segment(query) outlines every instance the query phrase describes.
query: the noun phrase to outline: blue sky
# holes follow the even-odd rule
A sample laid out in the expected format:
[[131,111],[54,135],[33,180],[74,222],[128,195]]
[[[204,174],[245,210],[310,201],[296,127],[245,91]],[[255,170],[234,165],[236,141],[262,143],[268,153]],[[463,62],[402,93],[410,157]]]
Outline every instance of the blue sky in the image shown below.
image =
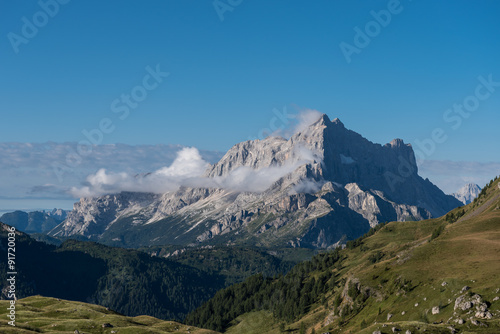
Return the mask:
[[[500,86],[495,89],[454,129],[455,122],[446,122],[443,118],[447,110],[473,96],[482,78],[500,82],[500,44],[498,40],[500,3],[496,1],[430,1],[420,0],[382,1],[307,1],[219,0],[219,14],[212,1],[70,1],[51,8],[53,17],[42,13],[41,3],[53,4],[55,0],[29,1],[1,0],[0,5],[0,76],[2,128],[0,142],[76,142],[86,139],[82,132],[96,129],[103,118],[111,121],[102,137],[102,144],[122,143],[136,145],[177,144],[207,150],[225,151],[234,144],[256,136],[274,117],[273,110],[286,108],[290,113],[309,108],[340,118],[347,127],[378,143],[385,143],[397,137],[414,144],[431,140],[433,131],[440,128],[447,140],[440,141],[425,159],[435,161],[499,162]],[[112,103],[126,94],[130,95],[135,87],[144,85],[143,78],[156,67],[168,73],[125,118],[121,112],[113,112]],[[347,60],[340,47],[342,42],[355,47],[356,26],[365,33],[375,19],[371,12],[379,13],[392,9],[390,22],[371,32],[370,42]],[[39,24],[35,36],[22,35],[26,21]],[[221,13],[223,7],[231,9]]]

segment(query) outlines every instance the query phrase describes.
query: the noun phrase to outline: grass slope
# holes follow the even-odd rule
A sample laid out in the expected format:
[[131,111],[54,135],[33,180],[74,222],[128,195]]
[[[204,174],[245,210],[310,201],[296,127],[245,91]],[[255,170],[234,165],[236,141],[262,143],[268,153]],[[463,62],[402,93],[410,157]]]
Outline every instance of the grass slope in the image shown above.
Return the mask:
[[[161,320],[147,316],[127,317],[103,307],[84,303],[37,296],[17,300],[16,328],[7,324],[6,309],[9,301],[0,301],[0,333],[7,334],[27,333],[74,334],[77,329],[80,333],[99,334],[111,333],[128,334],[154,334],[173,333],[210,334],[215,332],[184,325],[174,322]],[[102,324],[110,324],[114,327],[103,328]]]
[[[495,180],[484,189],[479,199],[464,207],[455,209],[446,216],[440,218],[417,222],[394,222],[386,225],[372,235],[349,243],[346,250],[316,257],[309,263],[302,264],[285,276],[263,284],[250,296],[245,295],[244,300],[238,300],[239,291],[245,285],[237,285],[225,293],[220,293],[203,307],[191,314],[188,319],[207,319],[207,312],[221,310],[220,305],[230,305],[229,309],[238,314],[238,310],[245,310],[231,322],[223,327],[229,333],[236,333],[238,328],[251,323],[253,327],[245,332],[280,333],[279,324],[285,321],[284,332],[299,332],[302,326],[305,333],[368,333],[392,333],[394,328],[403,332],[419,333],[425,331],[429,333],[500,333],[500,196],[499,181]],[[301,285],[292,285],[299,291],[309,293],[308,299],[300,294],[300,303],[304,300],[309,301],[299,310],[301,314],[290,320],[283,313],[279,303],[290,303],[290,309],[299,302],[272,293],[288,282],[295,282],[298,277],[302,281]],[[469,299],[478,294],[481,302],[465,310],[455,309],[455,301],[460,297]],[[258,329],[259,321],[252,321],[256,311],[265,312],[273,316],[261,315],[268,320]],[[492,317],[485,320],[487,313],[479,314],[482,303]],[[212,324],[217,323],[220,314],[210,317]],[[253,306],[248,310],[248,300],[252,300]],[[322,281],[326,276],[328,280],[326,284]]]

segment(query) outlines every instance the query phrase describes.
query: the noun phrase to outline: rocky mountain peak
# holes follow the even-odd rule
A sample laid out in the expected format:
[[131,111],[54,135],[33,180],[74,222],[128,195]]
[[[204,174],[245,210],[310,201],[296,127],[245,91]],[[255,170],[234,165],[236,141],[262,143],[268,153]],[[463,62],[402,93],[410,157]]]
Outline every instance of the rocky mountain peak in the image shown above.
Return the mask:
[[463,186],[460,190],[453,194],[451,195],[453,196],[465,205],[470,203],[478,196],[482,189],[477,184],[471,183],[467,183],[467,184]]
[[51,235],[64,236],[78,234],[115,244],[135,247],[152,244],[185,244],[221,241],[255,240],[260,245],[284,245],[314,247],[330,247],[346,235],[350,238],[359,236],[381,221],[416,220],[439,216],[460,205],[458,200],[445,194],[428,180],[424,180],[419,176],[412,147],[398,138],[383,146],[373,143],[359,134],[346,128],[337,117],[332,122],[324,113],[317,121],[286,139],[282,137],[271,137],[261,140],[251,140],[236,144],[216,163],[206,170],[207,188],[188,188],[156,196],[145,194],[127,194],[103,196],[95,199],[82,199],[65,222],[52,231]]
[[339,118],[336,118],[332,120],[331,123],[337,125],[344,127],[344,125],[340,120]]
[[393,139],[390,143],[386,144],[391,147],[396,148],[409,147],[407,146],[411,147],[411,145],[409,144],[405,144],[403,140],[398,138],[395,139]]

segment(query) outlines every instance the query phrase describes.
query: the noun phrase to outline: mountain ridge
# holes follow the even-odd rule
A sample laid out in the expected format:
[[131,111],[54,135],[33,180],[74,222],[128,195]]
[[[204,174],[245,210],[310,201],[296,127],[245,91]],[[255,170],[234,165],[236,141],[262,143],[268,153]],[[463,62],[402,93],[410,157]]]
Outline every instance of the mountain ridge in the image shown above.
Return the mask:
[[341,240],[356,238],[380,222],[394,220],[419,220],[442,215],[461,204],[454,198],[446,195],[429,181],[419,177],[412,146],[397,138],[386,145],[375,144],[348,128],[338,119],[331,121],[325,113],[314,123],[289,138],[271,137],[236,144],[216,163],[208,168],[202,180],[165,194],[125,193],[81,199],[65,221],[49,233],[53,236],[82,235],[94,240],[117,246],[135,247],[166,244],[192,245],[207,243],[231,243],[321,248],[332,247]]
[[69,211],[55,208],[51,211],[37,211],[25,212],[19,210],[5,213],[0,217],[0,221],[4,222],[9,225],[16,227],[18,230],[29,233],[46,233],[48,232],[65,220]]

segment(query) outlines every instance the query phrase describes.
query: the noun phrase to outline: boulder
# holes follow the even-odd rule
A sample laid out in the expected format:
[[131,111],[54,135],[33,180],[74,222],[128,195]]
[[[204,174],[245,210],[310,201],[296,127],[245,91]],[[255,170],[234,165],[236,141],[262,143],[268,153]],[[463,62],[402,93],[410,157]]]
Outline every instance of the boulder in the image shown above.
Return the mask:
[[486,311],[487,312],[482,311],[478,311],[477,313],[476,311],[475,317],[481,319],[492,319],[492,314],[490,312]]
[[476,294],[475,294],[471,296],[468,294],[464,294],[460,296],[455,300],[454,310],[458,310],[465,311],[470,310],[473,306],[476,307],[477,311],[484,312],[486,311],[487,306],[483,301],[480,295]]

